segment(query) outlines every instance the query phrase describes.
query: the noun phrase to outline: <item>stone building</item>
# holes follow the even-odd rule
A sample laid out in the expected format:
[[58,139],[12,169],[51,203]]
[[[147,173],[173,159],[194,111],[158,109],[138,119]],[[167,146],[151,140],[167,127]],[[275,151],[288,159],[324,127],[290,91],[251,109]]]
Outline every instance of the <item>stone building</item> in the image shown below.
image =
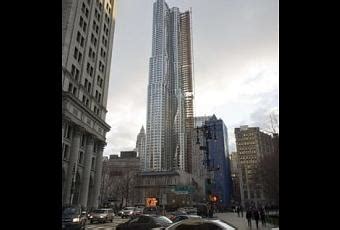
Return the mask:
[[136,192],[134,189],[136,175],[139,170],[140,162],[135,151],[122,151],[120,157],[117,155],[110,155],[109,160],[103,162],[102,187],[101,185],[102,203],[110,201],[118,206],[123,205],[121,206],[133,205],[134,199],[135,201]]
[[62,0],[62,136],[62,189],[63,205],[79,205],[89,208],[97,208],[100,200],[100,185],[101,181],[103,149],[106,144],[106,133],[110,130],[110,126],[105,122],[110,70],[112,48],[115,22],[115,0]]
[[262,156],[270,154],[274,152],[274,147],[271,135],[261,132],[259,127],[249,127],[245,125],[239,128],[235,128],[235,133],[237,153],[237,161],[239,176],[240,188],[240,192],[242,205],[248,206],[249,205],[253,205],[262,204],[266,202],[266,197],[264,196],[263,185],[261,179],[257,173],[257,168],[259,161]]
[[150,197],[156,198],[160,201],[158,205],[168,207],[174,206],[178,207],[185,206],[189,206],[193,203],[192,199],[192,195],[195,191],[195,186],[191,174],[180,170],[174,171],[157,171],[139,172],[137,175],[135,188],[137,196],[135,200],[135,204],[145,204],[146,199]]

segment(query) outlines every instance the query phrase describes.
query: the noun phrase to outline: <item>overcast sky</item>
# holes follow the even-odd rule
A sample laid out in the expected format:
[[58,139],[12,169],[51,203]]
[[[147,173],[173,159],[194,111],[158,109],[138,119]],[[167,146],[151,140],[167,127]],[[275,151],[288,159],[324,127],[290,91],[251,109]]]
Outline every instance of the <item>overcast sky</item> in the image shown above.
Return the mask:
[[[167,0],[169,7],[178,7],[183,12],[192,7],[194,72],[195,91],[194,108],[196,116],[209,115],[214,114],[223,120],[228,129],[230,152],[235,150],[234,128],[242,125],[259,126],[264,129],[268,124],[269,114],[273,111],[278,112],[278,87],[279,83],[278,68],[278,0]],[[117,154],[121,151],[131,150],[135,149],[136,139],[142,125],[146,126],[146,106],[147,100],[148,68],[152,42],[152,9],[154,0],[117,0],[116,17],[116,23],[113,48],[106,122],[111,126],[111,131],[107,133],[107,145],[104,151],[104,155]]]

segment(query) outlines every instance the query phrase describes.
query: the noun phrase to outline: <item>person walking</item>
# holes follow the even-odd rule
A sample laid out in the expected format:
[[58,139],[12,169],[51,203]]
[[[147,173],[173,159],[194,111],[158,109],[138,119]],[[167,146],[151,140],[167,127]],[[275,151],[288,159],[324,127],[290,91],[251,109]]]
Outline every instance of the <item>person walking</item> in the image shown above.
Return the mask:
[[261,208],[260,211],[260,217],[262,225],[262,226],[266,226],[266,219],[265,212],[263,208]]
[[253,216],[255,220],[256,224],[256,228],[258,229],[259,215],[259,211],[255,208],[253,212]]
[[248,225],[251,229],[252,224],[251,223],[252,213],[250,209],[248,208],[246,212],[246,218],[248,222]]
[[240,207],[238,206],[236,206],[236,211],[238,215],[239,218],[240,216]]
[[243,209],[242,205],[240,206],[239,207],[242,219],[243,217]]

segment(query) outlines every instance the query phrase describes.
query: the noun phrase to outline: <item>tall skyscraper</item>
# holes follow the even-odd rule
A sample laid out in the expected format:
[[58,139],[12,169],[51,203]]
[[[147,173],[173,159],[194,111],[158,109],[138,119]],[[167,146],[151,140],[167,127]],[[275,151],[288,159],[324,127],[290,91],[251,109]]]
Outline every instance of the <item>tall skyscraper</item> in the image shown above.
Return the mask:
[[271,136],[267,134],[260,131],[259,127],[254,127],[242,126],[239,128],[235,128],[235,133],[237,153],[237,162],[239,173],[240,192],[242,204],[247,206],[257,204],[264,204],[266,201],[266,197],[264,196],[263,185],[260,177],[256,173],[257,168],[259,161],[262,156],[267,155],[272,153],[274,149],[273,141]]
[[63,101],[62,108],[62,130],[63,134],[62,141],[62,173],[63,205],[78,204],[89,208],[98,207],[102,168],[103,149],[106,144],[106,133],[110,130],[110,126],[105,122],[111,59],[115,20],[115,0],[62,0],[62,96]]
[[142,172],[145,168],[145,163],[146,165],[145,158],[145,139],[146,139],[144,127],[142,125],[142,127],[139,134],[137,136],[136,146],[136,150],[140,160],[140,170],[142,170]]
[[169,8],[167,4],[164,0],[157,0],[153,5],[153,30],[152,53],[149,65],[148,101],[147,108],[146,145],[146,161],[145,170],[158,171],[164,171],[177,169],[191,172],[192,138],[192,131],[194,124],[193,113],[192,51],[191,18],[191,11],[180,12],[177,7]]

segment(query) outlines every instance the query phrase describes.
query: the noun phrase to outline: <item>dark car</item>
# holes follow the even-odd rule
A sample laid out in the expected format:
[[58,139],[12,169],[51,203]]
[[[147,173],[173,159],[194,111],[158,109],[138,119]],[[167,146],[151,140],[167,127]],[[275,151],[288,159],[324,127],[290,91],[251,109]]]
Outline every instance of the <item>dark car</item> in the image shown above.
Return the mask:
[[194,218],[198,218],[199,219],[203,217],[196,215],[191,215],[187,214],[185,215],[179,215],[174,218],[175,219],[171,221],[175,222],[173,223],[181,221],[182,220]]
[[144,207],[143,214],[149,214],[160,215],[162,211],[160,208],[161,207],[146,207],[145,209]]
[[156,215],[141,215],[124,223],[120,224],[116,227],[116,230],[150,230],[154,228],[164,228],[171,225],[173,223],[171,220],[164,216]]
[[62,216],[62,229],[65,230],[77,229],[78,230],[83,229],[85,230],[86,221],[87,219],[85,210],[84,213],[80,207],[67,207],[63,209]]
[[89,217],[90,223],[97,222],[105,223],[105,222],[109,221],[113,222],[114,217],[114,213],[112,209],[108,209],[104,208],[102,209],[97,209],[92,212],[91,213]]
[[125,218],[132,217],[136,208],[134,207],[125,207],[125,208],[121,210],[121,215],[119,215],[123,218]]
[[181,229],[190,230],[216,230],[236,230],[237,228],[226,222],[222,220],[216,219],[193,218],[192,218],[188,219],[186,219],[175,223],[165,228],[161,228],[161,229],[166,230],[177,230]]

